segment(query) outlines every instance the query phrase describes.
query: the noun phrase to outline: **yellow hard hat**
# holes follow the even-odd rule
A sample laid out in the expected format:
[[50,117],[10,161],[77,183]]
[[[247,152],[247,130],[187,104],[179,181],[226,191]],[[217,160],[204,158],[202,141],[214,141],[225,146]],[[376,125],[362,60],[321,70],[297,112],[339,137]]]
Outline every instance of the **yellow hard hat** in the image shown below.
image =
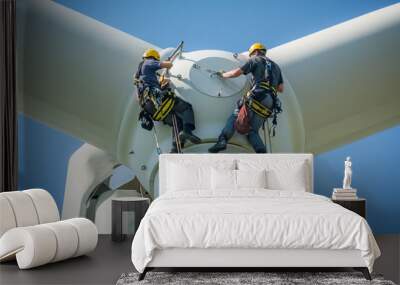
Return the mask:
[[144,52],[143,57],[143,58],[147,58],[152,57],[156,59],[156,60],[160,60],[160,56],[159,52],[154,49],[148,49]]
[[263,44],[259,43],[254,43],[249,49],[249,55],[251,55],[254,51],[259,50],[264,51],[266,54],[266,48]]

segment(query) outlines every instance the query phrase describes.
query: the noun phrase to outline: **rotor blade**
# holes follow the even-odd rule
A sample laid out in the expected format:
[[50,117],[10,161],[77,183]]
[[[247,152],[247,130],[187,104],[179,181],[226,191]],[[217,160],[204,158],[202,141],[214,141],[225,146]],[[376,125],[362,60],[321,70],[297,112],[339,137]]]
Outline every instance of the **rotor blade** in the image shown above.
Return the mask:
[[400,4],[396,4],[359,17],[275,48],[268,51],[268,55],[280,65],[283,71],[295,93],[302,112],[305,131],[305,152],[320,152],[335,148],[340,145],[348,143],[400,123],[400,100],[399,91],[400,65]]
[[136,92],[132,82],[132,75],[136,70],[144,50],[148,48],[158,48],[151,44],[127,34],[52,1],[32,0],[26,1],[17,1],[18,32],[17,37],[18,84],[18,90],[20,111],[50,126],[63,131],[104,150],[111,154],[115,154],[124,116],[129,112],[137,112],[138,104],[132,104],[132,93]]

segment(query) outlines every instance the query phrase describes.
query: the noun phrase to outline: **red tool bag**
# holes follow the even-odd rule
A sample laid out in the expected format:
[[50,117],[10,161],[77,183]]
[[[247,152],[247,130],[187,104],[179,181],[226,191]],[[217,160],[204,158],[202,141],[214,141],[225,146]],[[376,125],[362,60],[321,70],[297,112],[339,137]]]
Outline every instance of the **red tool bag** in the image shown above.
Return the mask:
[[249,113],[246,104],[243,104],[239,111],[237,118],[234,124],[234,126],[237,132],[241,134],[248,134],[251,128],[250,123]]

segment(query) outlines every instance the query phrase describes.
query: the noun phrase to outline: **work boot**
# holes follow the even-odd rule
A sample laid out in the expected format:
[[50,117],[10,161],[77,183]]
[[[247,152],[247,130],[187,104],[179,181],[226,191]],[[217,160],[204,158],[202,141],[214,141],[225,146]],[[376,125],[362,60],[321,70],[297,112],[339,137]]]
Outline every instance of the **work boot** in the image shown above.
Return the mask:
[[179,133],[179,138],[181,141],[185,141],[188,140],[194,144],[199,144],[201,143],[201,139],[192,133],[192,131],[188,130],[184,130]]
[[227,142],[225,138],[224,137],[220,137],[222,138],[219,138],[216,144],[207,150],[211,153],[217,153],[221,151],[226,149],[227,147]]

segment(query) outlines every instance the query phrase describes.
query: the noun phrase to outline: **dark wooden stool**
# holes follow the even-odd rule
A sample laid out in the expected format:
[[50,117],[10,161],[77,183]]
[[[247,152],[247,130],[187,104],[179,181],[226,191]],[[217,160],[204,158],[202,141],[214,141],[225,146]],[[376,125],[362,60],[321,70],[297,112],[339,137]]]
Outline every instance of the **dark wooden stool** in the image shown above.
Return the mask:
[[124,211],[133,211],[135,214],[135,234],[139,226],[141,220],[144,216],[149,206],[150,202],[148,198],[138,197],[120,197],[112,199],[112,241],[118,241],[116,242],[123,241],[126,237],[126,235],[122,233],[122,215]]

